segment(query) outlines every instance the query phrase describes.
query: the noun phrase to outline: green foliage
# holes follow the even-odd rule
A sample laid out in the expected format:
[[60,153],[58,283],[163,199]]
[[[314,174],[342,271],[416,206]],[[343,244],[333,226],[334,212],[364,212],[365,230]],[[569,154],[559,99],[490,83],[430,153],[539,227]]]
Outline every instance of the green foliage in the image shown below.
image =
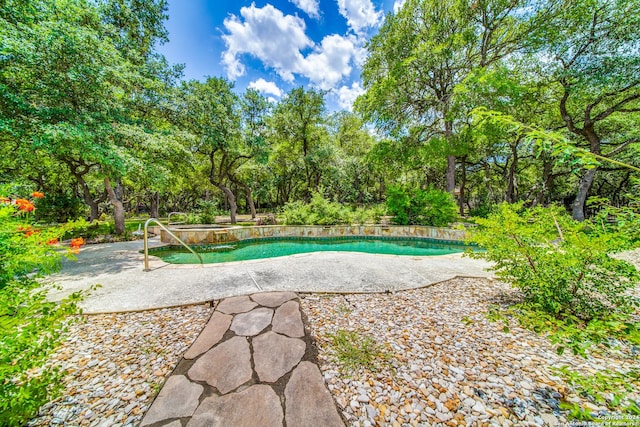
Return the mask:
[[294,201],[286,204],[283,209],[282,215],[284,219],[284,223],[288,225],[308,225],[312,224],[311,217],[311,213],[308,207],[308,205],[301,201]]
[[624,313],[611,313],[586,321],[575,316],[566,316],[559,318],[541,310],[537,307],[526,302],[513,305],[505,309],[495,305],[491,306],[487,315],[488,321],[502,321],[506,332],[509,328],[511,319],[516,319],[521,326],[547,336],[552,344],[556,345],[557,354],[563,354],[567,348],[575,355],[579,355],[586,358],[590,349],[595,346],[605,349],[616,346],[616,340],[634,346],[640,346],[640,322],[635,321],[629,316]]
[[604,230],[590,222],[576,222],[558,207],[523,209],[521,205],[501,204],[497,212],[484,219],[478,218],[479,229],[470,236],[470,241],[480,246],[484,251],[472,253],[473,257],[484,258],[494,263],[493,268],[498,276],[523,291],[526,303],[535,309],[559,318],[584,320],[601,319],[612,313],[627,313],[638,306],[638,299],[626,292],[637,285],[640,276],[635,268],[626,262],[612,258],[610,254],[629,246],[628,238],[620,233]]
[[214,224],[217,215],[222,215],[223,213],[218,207],[217,201],[200,200],[198,203],[198,210],[197,212],[199,224]]
[[290,225],[328,225],[378,223],[384,212],[384,207],[380,205],[368,209],[364,208],[360,208],[353,210],[348,207],[336,202],[329,201],[323,196],[321,192],[316,192],[312,194],[311,202],[307,204],[300,201],[291,202],[286,204],[282,214],[285,224]]
[[63,193],[57,194],[48,194],[43,198],[36,201],[35,204],[37,209],[36,216],[38,221],[50,223],[63,223],[71,220],[75,220],[83,216],[86,207],[83,205],[82,200],[75,196]]
[[334,334],[329,334],[328,336],[330,343],[331,349],[338,361],[345,370],[352,370],[364,368],[375,371],[379,368],[379,364],[389,357],[380,348],[372,337],[361,335],[359,332],[339,330]]
[[[632,368],[625,372],[620,372],[608,370],[604,370],[591,375],[585,375],[573,370],[567,366],[563,366],[554,370],[563,376],[576,393],[590,400],[594,403],[600,405],[606,405],[610,410],[619,411],[624,414],[637,415],[640,413],[640,409],[637,403],[632,400],[627,398],[627,394],[636,390],[640,387],[640,369],[636,368]],[[588,418],[588,411],[575,404],[565,404],[565,409],[569,409],[574,418]]]
[[492,213],[496,212],[496,205],[489,204],[483,203],[473,208],[469,211],[469,215],[472,217],[486,218]]
[[387,209],[390,215],[394,216],[393,221],[397,224],[406,225],[410,224],[415,225],[423,225],[441,227],[448,226],[457,219],[457,208],[455,202],[449,193],[439,190],[431,188],[425,190],[419,189],[415,190],[411,190],[406,187],[398,186],[392,186],[388,188],[387,197]]
[[74,226],[69,224],[62,227],[39,229],[31,224],[31,214],[6,200],[0,203],[0,393],[0,426],[22,426],[35,414],[39,407],[56,396],[60,389],[62,373],[43,366],[47,356],[59,345],[69,315],[78,313],[77,303],[82,295],[76,293],[60,302],[46,301],[46,292],[36,279],[46,274],[57,270],[60,266],[60,248],[54,246],[59,238]]

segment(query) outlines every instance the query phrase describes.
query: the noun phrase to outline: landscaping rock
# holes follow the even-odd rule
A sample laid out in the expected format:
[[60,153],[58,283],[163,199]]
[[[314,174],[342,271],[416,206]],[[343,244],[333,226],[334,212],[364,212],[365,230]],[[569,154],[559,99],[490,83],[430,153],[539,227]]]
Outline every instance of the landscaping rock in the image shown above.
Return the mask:
[[187,359],[192,359],[207,351],[221,340],[224,334],[228,329],[231,323],[233,316],[224,314],[217,311],[216,310],[211,317],[207,325],[190,348],[183,356]]
[[253,351],[255,370],[260,380],[264,382],[274,382],[287,373],[300,362],[305,352],[306,346],[302,340],[283,336],[273,332],[267,332],[253,339]]
[[219,344],[200,357],[188,371],[189,378],[195,381],[205,381],[210,385],[216,388],[221,394],[225,394],[235,389],[251,379],[252,374],[250,349],[247,339],[243,337],[234,337],[220,344]]
[[266,327],[270,325],[274,311],[268,308],[257,308],[249,312],[236,315],[231,324],[231,330],[238,335],[245,336],[254,336],[263,331]]
[[305,333],[300,311],[299,304],[294,301],[289,301],[281,305],[276,311],[272,323],[273,325],[272,330],[290,337],[298,338],[303,337]]

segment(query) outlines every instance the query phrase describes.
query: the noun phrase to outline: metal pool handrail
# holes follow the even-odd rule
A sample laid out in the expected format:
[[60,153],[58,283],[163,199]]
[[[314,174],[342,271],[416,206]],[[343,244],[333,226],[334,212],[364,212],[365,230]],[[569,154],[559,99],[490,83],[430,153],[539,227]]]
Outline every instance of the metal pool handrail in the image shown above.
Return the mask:
[[150,271],[149,267],[148,252],[148,225],[150,222],[154,222],[169,234],[173,238],[186,248],[192,253],[197,256],[202,266],[203,260],[201,256],[197,253],[189,246],[179,238],[159,221],[158,219],[154,218],[149,218],[144,225],[144,270],[142,270],[146,272]]
[[171,216],[174,215],[181,215],[185,217],[187,217],[187,214],[182,212],[180,212],[174,211],[176,212],[171,212],[168,214],[167,223],[168,226],[172,225],[182,224],[186,223],[186,219],[182,221],[173,222],[172,224],[171,220]]

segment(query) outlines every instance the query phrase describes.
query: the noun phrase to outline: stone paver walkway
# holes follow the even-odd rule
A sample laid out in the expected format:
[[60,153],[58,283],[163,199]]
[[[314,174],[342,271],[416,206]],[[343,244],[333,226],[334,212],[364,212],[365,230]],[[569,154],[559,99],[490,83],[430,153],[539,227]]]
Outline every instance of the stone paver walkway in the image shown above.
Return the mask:
[[198,426],[251,427],[288,426],[322,427],[345,426],[334,400],[326,387],[316,361],[315,351],[309,336],[305,332],[299,302],[294,292],[267,292],[224,299],[220,301],[206,327],[186,353],[164,385],[141,423],[141,427],[194,427]]

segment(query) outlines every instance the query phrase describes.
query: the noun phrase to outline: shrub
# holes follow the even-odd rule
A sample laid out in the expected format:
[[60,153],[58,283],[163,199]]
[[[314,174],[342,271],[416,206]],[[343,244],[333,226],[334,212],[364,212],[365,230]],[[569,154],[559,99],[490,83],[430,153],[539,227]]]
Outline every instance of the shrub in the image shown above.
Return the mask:
[[312,194],[311,202],[307,204],[300,201],[292,202],[286,204],[283,210],[284,221],[288,225],[327,225],[350,224],[352,215],[350,209],[336,202],[328,201],[319,191]]
[[470,236],[470,241],[479,245],[486,252],[475,252],[471,256],[484,258],[495,263],[493,268],[498,276],[522,290],[527,304],[558,318],[576,317],[585,321],[597,318],[603,318],[613,312],[626,313],[638,306],[638,300],[626,292],[635,286],[640,278],[638,271],[631,265],[624,261],[612,258],[610,254],[628,246],[628,239],[620,233],[603,228],[589,221],[579,222],[572,220],[563,209],[558,207],[523,209],[521,204],[515,205],[502,204],[498,206],[498,211],[485,219],[477,218],[479,229]]
[[387,191],[387,210],[389,214],[393,216],[393,221],[395,224],[406,225],[410,224],[412,219],[415,215],[414,208],[412,207],[412,203],[407,191],[403,188],[399,186],[390,186]]
[[[63,327],[68,315],[79,312],[76,304],[81,295],[75,294],[59,303],[46,301],[46,291],[41,289],[36,278],[60,268],[60,248],[56,247],[59,238],[74,225],[70,224],[61,227],[41,229],[31,224],[34,206],[29,200],[0,198],[0,290],[0,385],[0,426],[23,426],[37,411],[39,407],[54,397],[61,386],[61,373],[42,366],[47,357],[58,345],[62,339]],[[34,193],[35,198],[41,193]]]
[[284,206],[283,211],[284,223],[288,225],[305,225],[312,224],[311,219],[311,215],[308,206],[304,202],[300,201],[296,201],[294,202],[289,202]]
[[323,225],[349,224],[351,221],[351,214],[350,209],[336,202],[328,201],[319,191],[312,194],[311,201],[308,206],[310,214],[310,219],[312,224]]
[[457,219],[457,208],[454,199],[449,193],[439,190],[431,188],[424,190],[419,189],[411,191],[405,187],[397,186],[393,186],[388,188],[387,197],[387,207],[389,214],[393,216],[393,222],[397,224],[406,225],[423,225],[441,227],[449,225]]
[[213,201],[204,200],[200,200],[198,203],[198,211],[197,209],[198,219],[200,224],[214,224],[215,222],[216,216],[222,213],[218,207],[217,202]]

